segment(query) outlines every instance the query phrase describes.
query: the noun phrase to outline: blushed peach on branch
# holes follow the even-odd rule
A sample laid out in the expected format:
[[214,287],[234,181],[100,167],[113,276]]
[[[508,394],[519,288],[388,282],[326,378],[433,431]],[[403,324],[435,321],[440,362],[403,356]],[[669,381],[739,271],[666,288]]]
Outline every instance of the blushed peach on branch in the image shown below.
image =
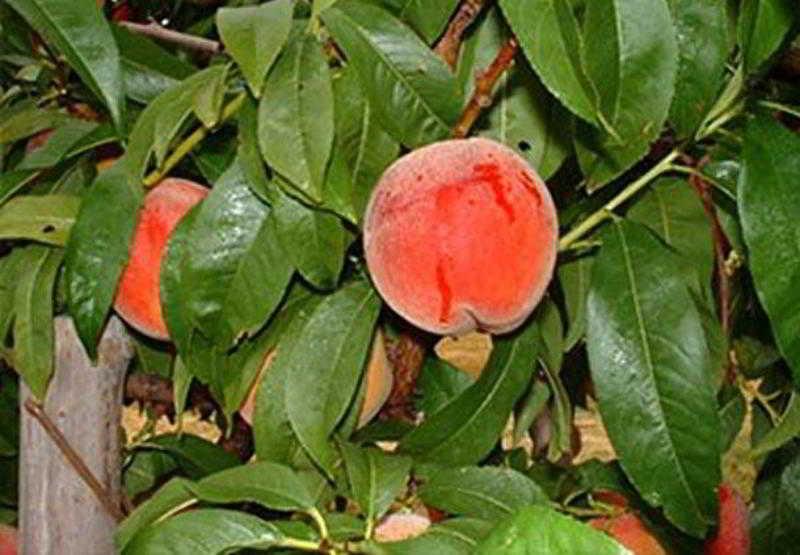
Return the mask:
[[170,234],[188,211],[208,194],[208,188],[184,179],[166,178],[146,195],[134,236],[127,265],[121,277],[114,306],[116,311],[135,329],[155,339],[168,341],[169,337],[160,302],[160,268]]
[[556,258],[558,227],[556,210],[547,187],[526,161],[509,148],[488,139],[475,138],[443,141],[419,149],[401,158],[386,171],[374,191],[366,212],[364,228],[364,241],[367,263],[376,287],[385,300],[396,312],[418,327],[437,334],[458,335],[477,329],[495,333],[510,332],[527,318],[541,299],[551,279]]

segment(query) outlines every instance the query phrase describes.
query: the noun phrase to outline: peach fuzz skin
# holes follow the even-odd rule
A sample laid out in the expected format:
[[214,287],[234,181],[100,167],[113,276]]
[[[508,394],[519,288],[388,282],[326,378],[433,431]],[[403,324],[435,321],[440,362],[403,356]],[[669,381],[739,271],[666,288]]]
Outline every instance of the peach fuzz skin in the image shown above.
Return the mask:
[[169,340],[168,330],[163,318],[160,300],[160,268],[170,234],[185,214],[208,194],[208,189],[191,181],[167,177],[146,195],[135,232],[128,263],[121,278],[114,307],[126,322],[139,331],[155,339]]
[[627,513],[611,518],[599,518],[588,521],[591,526],[606,533],[614,538],[622,545],[628,549],[635,555],[667,555],[665,550],[634,513]]
[[706,542],[704,551],[705,555],[747,555],[750,551],[751,543],[748,508],[742,496],[733,487],[723,483],[718,490],[719,506],[719,527],[715,536]]
[[497,334],[513,330],[527,318],[541,299],[552,276],[557,254],[558,224],[555,206],[545,184],[523,158],[507,147],[489,139],[474,138],[443,141],[419,149],[401,158],[386,171],[372,194],[364,219],[364,244],[367,262],[375,286],[392,309],[417,327],[440,335],[460,335],[476,329]]
[[17,555],[18,549],[17,531],[15,528],[5,525],[0,525],[0,555]]

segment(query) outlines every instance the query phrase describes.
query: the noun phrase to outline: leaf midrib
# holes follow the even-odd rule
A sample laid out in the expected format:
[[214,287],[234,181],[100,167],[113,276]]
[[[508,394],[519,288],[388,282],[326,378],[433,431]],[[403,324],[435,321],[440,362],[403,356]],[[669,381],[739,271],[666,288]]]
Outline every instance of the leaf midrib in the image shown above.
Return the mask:
[[699,510],[699,505],[693,491],[688,482],[674,446],[674,442],[666,418],[661,395],[655,375],[655,368],[653,363],[648,334],[645,324],[640,302],[636,278],[630,255],[630,249],[624,234],[619,225],[615,225],[616,229],[620,237],[627,275],[631,288],[631,298],[633,303],[645,357],[647,369],[650,375],[650,380],[656,391],[657,407],[663,427],[669,440],[668,447],[678,470],[677,474],[692,502],[696,514],[703,520],[702,515]]

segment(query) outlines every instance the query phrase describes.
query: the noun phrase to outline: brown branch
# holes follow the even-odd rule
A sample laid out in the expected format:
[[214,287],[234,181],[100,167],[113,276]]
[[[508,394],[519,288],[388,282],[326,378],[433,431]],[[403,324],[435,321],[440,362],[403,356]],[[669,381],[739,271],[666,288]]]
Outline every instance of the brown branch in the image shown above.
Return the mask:
[[143,24],[126,21],[122,21],[117,24],[134,33],[154,38],[161,41],[168,42],[177,46],[211,55],[218,53],[222,51],[222,44],[216,41],[168,29],[156,23]]
[[463,0],[455,14],[451,19],[445,32],[435,46],[434,51],[441,56],[451,68],[455,68],[458,60],[463,36],[468,27],[474,22],[487,0]]
[[[693,173],[689,178],[690,183],[700,197],[706,215],[711,225],[712,236],[715,258],[716,277],[718,293],[719,317],[723,333],[726,338],[730,337],[732,314],[732,292],[730,275],[726,266],[726,262],[731,248],[730,243],[721,225],[712,196],[710,184],[697,173]],[[684,159],[699,170],[708,161],[707,157],[696,163],[691,157],[684,156]],[[734,368],[729,359],[727,380],[732,383],[735,379]]]
[[504,44],[491,64],[477,76],[474,91],[469,101],[453,131],[453,136],[457,138],[466,137],[483,109],[491,105],[492,95],[497,82],[506,70],[512,65],[518,49],[518,43],[515,37],[511,37]]
[[430,336],[410,327],[399,334],[398,338],[387,345],[387,355],[393,370],[394,379],[391,391],[388,399],[380,413],[380,419],[399,419],[414,423],[415,419],[415,413],[413,405],[413,398],[418,380],[430,342]]
[[124,521],[125,515],[121,508],[88,467],[81,457],[74,449],[45,411],[42,406],[30,398],[25,401],[25,409],[32,417],[36,419],[50,438],[78,475],[89,488],[108,513],[118,522]]
[[[165,415],[169,417],[174,416],[174,391],[172,381],[156,375],[141,373],[132,373],[126,378],[124,398],[140,402],[143,405],[151,408],[158,417]],[[227,451],[238,456],[243,461],[249,460],[253,452],[253,439],[251,427],[242,419],[238,415],[234,415],[231,432],[227,437],[223,435],[217,443]],[[208,388],[202,385],[194,383],[190,389],[186,405],[197,410],[202,418],[207,418],[215,412],[220,416],[222,411]]]

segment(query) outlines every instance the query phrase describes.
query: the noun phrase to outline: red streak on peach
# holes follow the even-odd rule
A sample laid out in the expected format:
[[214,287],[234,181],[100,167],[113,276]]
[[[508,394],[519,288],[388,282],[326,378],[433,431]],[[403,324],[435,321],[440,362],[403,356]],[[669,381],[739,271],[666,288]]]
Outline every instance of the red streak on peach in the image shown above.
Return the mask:
[[747,555],[750,551],[751,542],[749,520],[749,513],[746,503],[738,491],[726,484],[722,484],[718,490],[719,504],[719,526],[716,536],[706,541],[705,550],[705,555]]
[[187,180],[167,178],[146,195],[135,232],[128,265],[123,272],[115,302],[115,309],[132,327],[151,337],[162,340],[168,340],[169,336],[163,317],[160,299],[160,268],[170,234],[187,212],[207,195],[209,189]]
[[456,335],[479,329],[493,333],[512,331],[527,318],[541,299],[552,276],[556,258],[558,231],[557,214],[549,191],[533,169],[511,149],[488,139],[460,139],[440,142],[414,151],[394,163],[384,174],[373,193],[365,215],[364,240],[367,261],[374,283],[384,299],[399,314],[418,327],[434,333]]

